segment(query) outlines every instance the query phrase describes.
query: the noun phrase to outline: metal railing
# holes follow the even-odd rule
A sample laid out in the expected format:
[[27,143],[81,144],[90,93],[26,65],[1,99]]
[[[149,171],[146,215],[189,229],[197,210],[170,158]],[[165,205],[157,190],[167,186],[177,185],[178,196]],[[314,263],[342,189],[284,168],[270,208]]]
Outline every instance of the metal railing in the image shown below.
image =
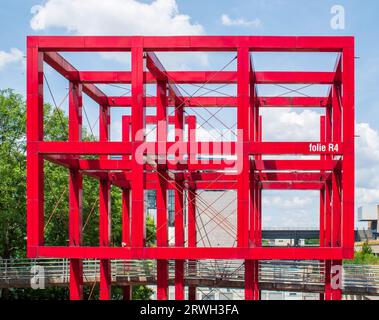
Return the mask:
[[[50,286],[59,285],[67,285],[69,281],[69,261],[65,259],[11,259],[7,260],[0,260],[0,287],[30,287],[30,282],[33,275],[33,267],[37,267],[43,270],[46,285]],[[259,261],[259,282],[263,284],[286,285],[297,288],[301,288],[324,285],[325,267],[323,263],[315,261]],[[187,261],[185,265],[184,274],[186,280],[196,282],[197,285],[228,286],[232,283],[234,287],[243,287],[244,275],[244,261],[232,260],[202,260],[200,261]],[[349,294],[357,293],[379,295],[379,266],[355,265],[343,265],[342,289]],[[111,268],[112,282],[122,284],[126,282],[156,284],[156,260],[112,260]],[[98,260],[83,260],[83,271],[84,283],[91,283],[98,282],[100,278],[100,268]],[[174,261],[169,261],[169,279],[173,280],[175,275]]]

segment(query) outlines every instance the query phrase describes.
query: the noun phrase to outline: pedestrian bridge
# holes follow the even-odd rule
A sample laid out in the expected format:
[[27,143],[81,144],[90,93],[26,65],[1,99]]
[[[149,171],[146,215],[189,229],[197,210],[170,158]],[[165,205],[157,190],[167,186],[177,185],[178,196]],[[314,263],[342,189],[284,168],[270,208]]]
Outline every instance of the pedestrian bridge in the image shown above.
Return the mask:
[[[324,286],[325,268],[323,263],[319,262],[295,261],[261,261],[259,265],[259,283],[261,290],[324,293]],[[45,287],[58,286],[67,286],[69,282],[69,261],[65,259],[12,259],[0,261],[0,288],[30,288],[32,277],[44,275]],[[232,288],[244,288],[244,265],[242,261],[235,261],[205,260],[203,261],[187,261],[185,269],[185,279],[186,285],[199,287]],[[119,286],[138,285],[143,284],[156,285],[156,262],[152,260],[112,260],[112,285]],[[350,295],[379,295],[379,266],[353,265],[343,265],[342,288],[343,294]],[[100,268],[98,260],[83,260],[84,285],[92,285],[100,281]],[[169,261],[169,282],[173,284],[174,280],[174,261]]]

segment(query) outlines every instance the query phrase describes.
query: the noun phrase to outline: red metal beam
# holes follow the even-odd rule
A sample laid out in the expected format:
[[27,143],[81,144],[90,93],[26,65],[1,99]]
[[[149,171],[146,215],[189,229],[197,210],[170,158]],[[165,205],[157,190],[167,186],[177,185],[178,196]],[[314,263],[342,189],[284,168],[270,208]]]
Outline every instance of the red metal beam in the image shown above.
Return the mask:
[[287,173],[279,172],[263,172],[265,173],[260,172],[255,174],[255,177],[259,179],[261,182],[272,181],[291,181],[296,182],[294,181],[313,182],[321,182],[326,180],[331,177],[329,173],[319,173],[297,172],[285,172]]
[[[168,247],[168,221],[167,198],[167,182],[165,178],[165,173],[162,169],[157,175],[156,196],[156,221],[157,228],[156,235],[158,247]],[[153,119],[146,117],[146,122],[148,123],[152,122],[157,124],[157,141],[165,142],[167,141],[168,127],[168,115],[167,108],[168,104],[167,89],[167,81],[157,81],[156,117]],[[167,300],[169,297],[168,289],[169,291],[168,281],[169,275],[168,264],[168,260],[157,260],[157,300]]]
[[[237,73],[234,71],[221,71],[216,73],[212,71],[172,71],[166,72],[161,64],[157,66],[157,59],[151,58],[152,53],[147,53],[147,66],[150,72],[144,72],[144,77],[145,83],[155,83],[158,81],[168,81],[179,84],[224,84],[228,83],[233,84],[237,84]],[[282,71],[278,72],[268,71],[255,72],[255,84],[333,84],[335,79],[335,72],[300,72]],[[75,71],[66,74],[73,80],[84,83],[99,84],[117,83],[126,84],[131,84],[131,73],[127,71]]]
[[343,131],[342,135],[344,143],[346,147],[344,151],[342,168],[343,172],[342,183],[343,196],[342,203],[343,210],[342,219],[342,223],[344,227],[344,232],[342,238],[343,247],[350,249],[350,257],[353,257],[354,241],[354,196],[355,190],[354,186],[355,172],[354,161],[355,139],[355,122],[354,118],[355,98],[355,68],[354,39],[352,39],[352,45],[344,48],[342,61],[343,67],[342,83],[343,83],[342,101],[343,111]]
[[[354,47],[354,37],[344,37],[332,36],[328,37],[308,36],[301,36],[297,37],[289,36],[267,36],[263,37],[259,36],[177,36],[165,37],[147,36],[142,38],[141,45],[146,51],[236,51],[237,48],[243,46],[255,51],[280,52],[341,52],[344,47]],[[126,36],[28,36],[28,46],[35,46],[39,47],[41,51],[72,51],[81,52],[106,51],[110,52],[125,51],[130,51],[134,42],[140,40],[141,36],[124,37]]]
[[32,258],[36,256],[35,247],[44,244],[44,167],[43,158],[32,145],[33,142],[43,140],[44,133],[43,124],[43,54],[39,52],[37,47],[29,45],[27,51],[27,123],[26,127],[27,145],[26,159],[27,165],[27,230],[28,240],[27,255]]
[[[44,52],[44,61],[64,77],[70,81],[79,81],[78,70],[67,61],[59,54],[56,52]],[[99,104],[101,105],[105,105],[107,101],[106,96],[98,87],[92,84],[83,84],[83,92]]]
[[[83,182],[82,175],[78,169],[73,168],[69,170],[69,242],[71,246],[81,246],[83,237],[82,232],[82,216]],[[69,86],[69,141],[81,141],[82,129],[82,85],[77,83],[70,82]],[[70,300],[79,300],[83,299],[83,265],[81,259],[71,259],[70,262],[70,287],[69,285]]]
[[259,107],[288,107],[305,108],[309,107],[318,108],[325,108],[328,104],[328,97],[258,97],[257,99]]
[[320,190],[324,185],[324,183],[318,182],[266,182],[262,182],[262,189],[281,190]]
[[[111,200],[111,182],[108,177],[99,179],[99,247],[109,246],[111,242],[111,210],[110,206]],[[100,259],[100,281],[99,296],[100,300],[109,300],[111,296],[111,261],[108,259]],[[100,142],[107,142],[110,138],[110,108],[107,106],[99,105],[99,138]],[[108,159],[108,155],[100,155],[99,157],[100,161],[104,161]]]
[[[30,145],[37,152],[44,154],[79,154],[83,155],[94,154],[122,155],[127,154],[131,154],[131,143],[123,142],[69,142],[52,142],[31,142]],[[326,149],[322,149],[322,145],[318,142],[254,142],[250,144],[249,153],[259,155],[263,154],[268,155],[343,155],[343,144],[339,144],[338,151]],[[236,142],[196,142],[197,149],[199,154],[215,154],[232,155],[236,153]],[[191,145],[187,142],[166,142],[167,151],[173,152],[177,149],[182,150],[191,150]],[[157,142],[145,142],[144,144],[146,147],[144,153],[147,149],[150,154],[158,154],[159,148]],[[311,149],[310,146],[314,146],[318,149]]]
[[145,247],[145,217],[144,194],[144,182],[142,156],[138,151],[138,149],[145,141],[144,131],[145,127],[145,98],[144,100],[145,87],[143,82],[144,62],[144,53],[141,46],[142,38],[136,38],[131,52],[132,72],[132,110],[131,114],[132,118],[131,127],[132,155],[132,169],[133,173],[132,182],[132,224],[133,226],[131,238],[132,247]]
[[247,259],[270,260],[311,260],[334,259],[339,259],[343,257],[343,248],[272,248],[242,248],[220,247],[205,248],[199,247],[195,248],[191,247],[177,248],[176,247],[144,248],[96,247],[59,247],[43,246],[35,249],[40,257],[74,258],[91,259],[100,259],[104,258],[115,259],[181,259],[185,260],[189,259],[193,260],[206,259],[223,259],[236,260]]
[[156,55],[152,52],[148,52],[146,55],[146,65],[157,81],[166,81],[170,92],[174,97],[174,99],[178,99],[179,103],[182,104],[184,103],[181,93],[177,86],[173,83],[167,75],[167,73],[163,66]]
[[334,169],[338,166],[341,165],[341,161],[337,160],[295,160],[297,161],[289,160],[255,160],[255,169],[261,171],[283,171],[287,170],[308,171],[315,171],[322,170],[329,171]]
[[[265,107],[274,108],[279,107],[308,108],[326,108],[329,102],[329,98],[321,97],[257,97],[256,101],[259,107]],[[219,97],[215,96],[187,97],[184,96],[183,99],[185,106],[193,108],[200,107],[222,107],[237,108],[237,97]],[[131,107],[131,97],[124,96],[126,97],[108,96],[106,104],[112,107]],[[146,106],[156,106],[156,97],[146,97]],[[173,106],[174,103],[169,101],[169,105]]]

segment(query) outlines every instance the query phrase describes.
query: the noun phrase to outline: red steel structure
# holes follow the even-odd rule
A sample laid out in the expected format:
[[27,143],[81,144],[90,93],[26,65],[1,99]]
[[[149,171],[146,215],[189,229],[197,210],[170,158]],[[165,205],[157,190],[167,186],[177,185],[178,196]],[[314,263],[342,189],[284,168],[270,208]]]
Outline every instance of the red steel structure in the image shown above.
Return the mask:
[[[157,259],[157,299],[168,299],[168,260],[175,260],[175,299],[184,299],[184,267],[186,262],[204,259],[233,259],[245,261],[245,298],[259,300],[260,296],[258,277],[258,260],[325,260],[325,292],[320,299],[341,299],[341,290],[332,285],[333,266],[341,264],[342,259],[352,258],[354,250],[354,37],[271,37],[249,36],[182,36],[162,37],[32,36],[27,38],[27,253],[30,258],[45,257],[70,258],[70,299],[81,299],[83,294],[82,259],[93,258],[100,259],[100,299],[110,299],[111,259]],[[320,190],[320,247],[263,247],[261,235],[261,198],[263,189],[294,190]],[[237,154],[238,173],[225,172],[230,167],[223,162],[202,164],[190,147],[199,147],[194,130],[190,130],[186,141],[181,130],[187,121],[188,129],[196,129],[196,117],[184,115],[188,106],[210,108],[217,106],[236,108],[238,140],[230,143],[229,154]],[[197,190],[237,190],[236,247],[198,247],[196,218]],[[321,108],[326,111],[320,120],[320,142],[262,142],[262,120],[259,109],[266,107],[282,107]],[[66,167],[69,172],[69,242],[67,246],[44,246],[44,160]],[[48,64],[69,81],[69,141],[44,141],[43,120],[43,101],[44,63]],[[255,72],[250,56],[251,52],[338,52],[338,57],[334,72]],[[236,52],[237,71],[166,71],[154,52]],[[59,52],[131,52],[131,71],[81,71],[72,66]],[[82,246],[82,177],[87,174],[99,180],[99,247]],[[257,84],[317,84],[330,85],[329,95],[322,97],[259,97],[256,88]],[[86,94],[99,105],[99,141],[81,142],[82,112],[82,94]],[[204,97],[182,96],[176,84],[237,84],[237,97],[208,96]],[[122,245],[114,246],[110,244],[110,185],[122,188]],[[145,222],[144,193],[145,189],[155,189],[157,210],[157,247],[145,247]],[[110,108],[115,107],[131,107],[131,116],[123,117],[123,142],[110,141]],[[175,246],[168,246],[167,189],[173,189],[175,196]],[[95,85],[107,83],[131,84],[131,96],[107,96]],[[264,160],[264,155],[318,155],[318,160]],[[144,135],[138,134],[147,123],[158,123],[156,142],[146,142]],[[175,155],[180,163],[156,163],[158,158],[167,160],[169,149],[174,143],[182,147]],[[144,86],[149,83],[156,83],[156,97],[146,97]],[[209,142],[209,154],[215,153],[217,148],[227,149],[226,142]],[[176,132],[175,143],[167,140],[167,125],[174,124]],[[145,116],[146,106],[156,106],[156,116]],[[145,143],[152,152],[144,155],[139,152],[139,147]],[[195,299],[196,288],[190,287],[189,298]],[[184,229],[184,213],[186,211],[188,228]],[[174,107],[173,115],[168,114],[169,107]],[[130,298],[130,293],[126,287],[125,295]],[[88,159],[87,155],[95,155],[94,159]],[[238,145],[243,146],[237,153]]]

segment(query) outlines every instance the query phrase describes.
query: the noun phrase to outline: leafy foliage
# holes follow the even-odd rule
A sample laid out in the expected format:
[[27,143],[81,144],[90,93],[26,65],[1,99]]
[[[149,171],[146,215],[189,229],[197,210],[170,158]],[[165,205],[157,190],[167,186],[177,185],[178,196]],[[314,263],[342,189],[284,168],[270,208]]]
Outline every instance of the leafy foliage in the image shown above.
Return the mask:
[[[26,247],[26,141],[25,133],[26,127],[26,106],[23,97],[12,90],[0,90],[0,184],[0,235],[0,258],[11,258],[25,257]],[[45,173],[45,243],[49,245],[67,245],[68,239],[68,173],[67,169],[45,161],[44,167]],[[98,233],[98,181],[87,176],[83,176],[83,237],[84,245],[97,246],[99,242]],[[46,104],[44,108],[44,140],[49,141],[67,141],[68,118],[58,109]],[[3,290],[1,297],[11,299],[68,299],[68,288],[49,288],[44,290],[21,289]],[[112,223],[112,245],[121,246],[121,191],[117,188],[111,188]],[[133,289],[133,299],[149,299],[153,291],[144,286],[139,286]],[[148,245],[152,246],[155,242],[155,228],[154,221],[148,217],[146,226],[147,232]],[[98,297],[98,288],[85,288],[85,296],[94,298]],[[112,288],[113,298],[119,299],[123,296],[120,288]],[[93,139],[83,130],[83,140],[89,140]]]
[[26,116],[25,115],[26,108],[22,97],[11,90],[0,90],[0,174],[1,178],[0,183],[0,231],[0,257],[5,258],[21,255],[25,252],[25,236],[26,182],[26,175],[25,171],[26,163],[25,154],[26,150],[25,127]]
[[372,265],[379,264],[379,257],[372,253],[372,249],[367,241],[362,245],[362,249],[354,254],[354,259],[352,260],[346,260],[345,259],[344,264],[351,264],[368,265]]

